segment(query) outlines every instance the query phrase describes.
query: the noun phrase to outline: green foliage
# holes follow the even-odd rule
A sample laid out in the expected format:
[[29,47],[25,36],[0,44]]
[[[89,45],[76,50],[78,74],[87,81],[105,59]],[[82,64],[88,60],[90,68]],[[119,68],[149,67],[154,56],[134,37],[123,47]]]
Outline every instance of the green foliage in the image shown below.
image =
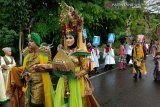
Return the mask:
[[[14,47],[18,49],[18,38],[17,34],[21,31],[27,35],[28,33],[28,25],[30,25],[30,20],[35,17],[35,21],[32,27],[32,31],[38,32],[42,36],[43,42],[46,42],[50,44],[53,43],[53,53],[55,52],[58,44],[61,43],[61,27],[59,23],[59,15],[60,11],[58,3],[65,1],[69,5],[73,6],[77,12],[81,13],[84,18],[84,26],[87,30],[87,37],[88,35],[87,41],[93,42],[92,41],[94,35],[101,35],[101,46],[103,47],[107,40],[106,35],[111,32],[116,33],[116,40],[114,45],[115,49],[115,53],[117,54],[121,39],[125,39],[126,35],[127,23],[131,14],[131,26],[130,24],[131,33],[134,37],[138,34],[145,34],[145,25],[146,23],[144,19],[144,8],[136,9],[132,9],[124,7],[121,7],[117,9],[106,9],[105,5],[105,1],[111,1],[109,0],[41,0],[39,1],[35,0],[29,1],[31,0],[1,0],[0,3],[1,7],[0,8],[1,11],[0,16],[1,20],[0,21],[0,37],[1,47],[6,46],[10,46]],[[156,26],[160,21],[160,16],[155,14],[149,14],[148,22],[150,26],[152,35],[152,39],[156,39],[155,29],[156,31]],[[137,0],[126,0],[129,3],[137,3]],[[143,0],[140,3],[143,5]],[[121,2],[125,0],[120,0],[119,0]],[[23,39],[26,40],[26,38]],[[116,1],[118,0],[113,0]],[[19,51],[14,51],[17,52]]]
[[93,35],[101,35],[98,33],[98,29],[101,28],[103,29],[102,23],[100,23],[103,19],[105,16],[105,12],[103,6],[103,0],[95,1],[96,0],[91,1],[87,1],[79,0],[80,1],[70,0],[72,1],[67,1],[66,3],[74,7],[75,7],[76,11],[79,13],[81,13],[84,19],[84,28],[88,29],[87,30],[88,41],[92,41]]
[[49,30],[47,24],[43,22],[39,22],[35,25],[38,25],[36,26],[37,32],[40,32],[41,36],[42,37],[43,37],[49,33]]
[[30,18],[29,13],[31,12],[30,7],[31,9],[30,5],[27,0],[15,0],[17,1],[9,0],[2,0],[0,3],[2,5],[1,10],[2,8],[2,12],[1,14],[2,20],[0,21],[0,25],[2,26],[4,25],[10,27],[12,26],[12,29],[14,29],[13,27],[21,28],[25,28],[27,25],[29,21],[29,16]]
[[44,41],[42,42],[47,42],[51,44],[52,43],[57,46],[61,41],[60,42],[61,36],[61,27],[59,23],[59,19],[57,18],[60,18],[56,15],[58,15],[58,11],[56,12],[52,10],[49,11],[45,8],[43,8],[39,10],[35,15],[37,19],[35,20],[37,21],[35,25],[34,30],[35,31],[39,33],[40,33],[40,34]]
[[119,55],[119,49],[121,44],[119,40],[117,39],[113,45],[112,48],[113,46],[114,50],[116,56]]
[[[15,44],[15,39],[17,36],[16,32],[13,30],[9,30],[8,28],[4,27],[3,26],[1,30],[0,28],[0,44],[1,42],[0,49],[1,49],[5,47],[11,47],[14,53],[15,51],[16,53],[16,50],[17,46],[15,46],[14,42]],[[1,52],[0,52],[1,55],[3,53]]]

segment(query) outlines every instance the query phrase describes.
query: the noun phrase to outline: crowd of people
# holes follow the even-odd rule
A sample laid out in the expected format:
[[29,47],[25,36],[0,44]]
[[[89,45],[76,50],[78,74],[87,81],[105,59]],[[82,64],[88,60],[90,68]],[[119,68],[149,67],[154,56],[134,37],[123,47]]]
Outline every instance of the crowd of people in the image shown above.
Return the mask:
[[[81,107],[99,107],[99,105],[92,94],[93,88],[88,78],[88,73],[93,72],[96,74],[99,73],[97,69],[99,66],[100,51],[97,46],[93,46],[89,42],[86,46],[85,43],[77,44],[81,37],[73,31],[67,31],[64,38],[64,45],[60,44],[57,48],[58,52],[52,61],[50,47],[45,43],[41,43],[41,39],[38,33],[32,32],[28,37],[29,41],[27,49],[23,51],[24,57],[23,65],[19,67],[15,67],[16,63],[14,59],[11,55],[11,47],[6,47],[2,49],[6,55],[0,58],[0,63],[1,67],[0,76],[0,103],[10,100],[11,107],[21,107],[25,106],[32,107],[58,107],[63,106],[70,107],[74,107],[77,105]],[[137,41],[132,43],[127,43],[122,42],[119,49],[118,66],[120,70],[125,70],[127,65],[131,65],[134,76],[132,77],[135,79],[141,79],[143,74],[144,76],[147,72],[146,67],[146,56],[150,52],[153,58],[155,63],[154,76],[155,80],[160,80],[160,64],[160,53],[160,45],[158,40],[151,44],[150,48],[145,46],[144,39],[137,38]],[[111,70],[116,62],[114,50],[111,43],[106,45],[106,47],[103,52],[103,57],[105,66],[105,70]],[[56,83],[56,87],[53,87],[50,74],[50,72],[54,71],[56,76],[59,78],[58,82]],[[81,47],[81,51],[79,51],[79,45],[84,45],[84,47]],[[64,64],[65,60],[69,63]],[[73,54],[77,52],[79,54]],[[85,50],[85,47],[88,48]]]
[[[60,18],[60,22],[62,25],[62,37],[63,41],[61,46],[60,44],[57,48],[58,51],[52,61],[51,54],[49,46],[44,43],[42,45],[42,40],[39,34],[35,32],[31,32],[28,36],[28,46],[23,51],[24,58],[23,61],[23,65],[15,68],[15,62],[13,58],[8,56],[8,54],[4,57],[2,57],[0,73],[2,73],[0,79],[4,80],[0,92],[0,100],[6,101],[9,98],[11,107],[100,107],[98,103],[93,95],[93,88],[91,83],[88,77],[88,62],[90,54],[87,50],[85,43],[82,36],[82,29],[77,28],[77,25],[69,26],[65,23],[69,21],[64,18],[66,17],[60,17],[67,21],[63,21]],[[61,4],[62,10],[61,15],[69,15],[72,20],[77,22],[82,21],[79,17],[77,20],[77,15],[74,9],[69,6],[66,6],[66,4]],[[58,80],[54,88],[51,78],[53,71],[55,76]],[[84,23],[76,23],[80,26]],[[72,12],[75,15],[70,16]],[[7,71],[2,71],[2,69],[5,70]],[[13,65],[11,65],[11,61]],[[6,73],[6,75],[2,74]]]
[[[57,48],[57,52],[52,61],[51,49],[50,51],[51,45],[50,47],[47,43],[43,43],[39,34],[35,32],[31,32],[28,36],[28,46],[23,51],[24,58],[23,61],[23,65],[16,67],[16,63],[14,59],[11,55],[11,48],[7,47],[2,49],[6,56],[0,56],[0,102],[2,103],[8,100],[10,100],[11,107],[100,107],[93,94],[93,88],[88,76],[88,73],[93,72],[96,74],[99,73],[97,69],[100,65],[99,63],[100,55],[100,51],[97,46],[90,43],[86,43],[83,37],[82,32],[82,28],[76,27],[82,25],[82,21],[76,14],[74,9],[70,7],[65,4],[61,4],[62,10],[60,22],[62,26],[62,38],[63,42]],[[121,42],[119,50],[118,66],[120,70],[125,70],[127,65],[131,65],[134,74],[133,78],[136,80],[142,78],[142,75],[145,75],[147,71],[146,68],[146,56],[150,51],[154,59],[155,64],[154,75],[155,80],[160,80],[160,41],[158,40],[154,42],[151,46],[146,45],[143,38],[137,37],[137,42]],[[103,51],[103,56],[105,68],[105,71],[111,70],[116,63],[115,58],[115,53],[111,43],[107,43]],[[54,76],[59,79],[53,87],[52,77],[52,72],[54,72]],[[72,20],[77,22],[76,24],[74,23],[67,25],[69,20],[62,16],[64,15],[68,17]]]
[[[159,71],[159,47],[159,42],[160,41],[156,40],[153,42],[152,40],[150,44],[146,43],[145,40],[144,35],[141,36],[137,35],[137,37],[136,41],[125,41],[125,37],[123,41],[121,41],[121,44],[119,48],[118,65],[119,70],[125,70],[126,68],[126,66],[130,66],[132,68],[132,72],[134,75],[133,77],[136,81],[138,78],[141,79],[143,74],[144,76],[147,72],[146,65],[146,61],[148,54],[152,54],[153,59],[155,64],[154,75],[155,80],[159,80],[160,77],[158,76],[160,75],[158,71]],[[104,62],[105,67],[105,71],[110,70],[111,70],[116,63],[115,59],[115,55],[114,48],[112,48],[112,44],[114,43],[107,43],[105,48],[104,49],[102,57]],[[99,66],[99,62],[100,56],[99,54],[100,52],[97,46],[96,47],[90,43],[87,44],[87,49],[91,54],[89,63],[90,65],[93,69],[89,70],[89,72],[97,73],[97,69]],[[95,63],[90,63],[93,61]]]

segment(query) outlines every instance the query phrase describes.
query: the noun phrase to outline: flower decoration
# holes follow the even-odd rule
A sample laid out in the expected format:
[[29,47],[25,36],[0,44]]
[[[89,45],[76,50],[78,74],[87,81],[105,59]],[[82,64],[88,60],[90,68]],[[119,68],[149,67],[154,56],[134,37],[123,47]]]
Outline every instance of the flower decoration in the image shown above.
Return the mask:
[[71,30],[77,33],[82,31],[83,27],[83,18],[79,17],[82,15],[78,15],[78,14],[73,7],[67,5],[67,4],[63,2],[61,3],[60,4],[61,12],[59,18],[60,23],[62,27],[62,34],[65,34],[66,32]]

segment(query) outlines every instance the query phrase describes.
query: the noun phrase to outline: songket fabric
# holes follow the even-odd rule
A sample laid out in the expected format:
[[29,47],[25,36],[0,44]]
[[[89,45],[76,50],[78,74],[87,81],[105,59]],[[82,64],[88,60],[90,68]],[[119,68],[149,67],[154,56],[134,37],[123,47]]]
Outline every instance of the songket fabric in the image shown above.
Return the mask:
[[78,73],[82,74],[82,76],[79,80],[75,77],[65,76],[67,75],[61,75],[60,77],[57,85],[55,98],[54,103],[54,107],[62,107],[67,105],[69,107],[99,107],[99,105],[95,99],[92,92],[93,92],[93,90],[90,82],[86,74],[87,74],[88,66],[88,58],[84,56],[78,56],[80,57],[69,55],[67,56],[74,62],[75,68],[73,72],[76,74]]
[[21,75],[23,72],[23,68],[21,67],[13,67],[10,72],[9,75],[7,87],[7,91],[6,89],[7,94],[10,98],[10,103],[11,107],[25,107],[25,103],[24,98],[25,98],[25,94],[22,90],[22,88],[24,84],[24,83],[21,79]]
[[146,65],[144,59],[144,54],[142,45],[138,44],[140,45],[134,46],[133,51],[133,63],[134,61],[133,68],[133,73],[137,73],[136,68],[135,70],[135,66],[138,67],[141,73],[142,75],[143,73],[143,75],[147,73],[146,70]]
[[49,55],[44,53],[38,52],[34,54],[32,53],[30,53],[25,57],[23,65],[23,70],[24,68],[25,72],[29,72],[30,74],[29,78],[30,82],[29,80],[28,90],[27,94],[30,94],[27,99],[29,101],[30,99],[31,103],[36,104],[44,104],[45,107],[54,107],[53,104],[54,96],[54,92],[50,77],[48,72],[46,71],[42,71],[44,70],[36,72],[35,73],[35,69],[33,69],[33,66],[36,64],[51,64],[51,60],[49,56],[47,56]]

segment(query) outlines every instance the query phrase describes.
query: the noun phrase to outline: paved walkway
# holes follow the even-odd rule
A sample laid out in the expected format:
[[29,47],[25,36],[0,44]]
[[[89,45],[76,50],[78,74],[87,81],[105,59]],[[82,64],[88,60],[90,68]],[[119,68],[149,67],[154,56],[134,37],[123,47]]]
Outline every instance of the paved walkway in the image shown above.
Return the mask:
[[115,69],[111,70],[111,72],[105,72],[102,74],[100,74],[90,78],[94,87],[94,95],[100,104],[101,107],[160,107],[160,81],[154,81],[153,74],[154,65],[153,60],[151,56],[148,56],[147,61],[147,74],[143,76],[142,75],[142,79],[138,79],[136,82],[133,78],[133,74],[131,72],[131,68],[129,67],[124,71],[120,71],[115,65]]

